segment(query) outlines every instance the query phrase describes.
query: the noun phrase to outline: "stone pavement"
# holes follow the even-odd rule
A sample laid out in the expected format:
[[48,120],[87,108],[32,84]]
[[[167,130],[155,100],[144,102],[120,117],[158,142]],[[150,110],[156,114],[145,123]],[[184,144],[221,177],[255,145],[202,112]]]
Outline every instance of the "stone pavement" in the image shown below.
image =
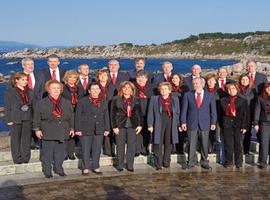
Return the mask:
[[88,177],[81,176],[79,170],[72,170],[66,171],[69,176],[62,178],[56,176],[51,180],[44,179],[41,173],[35,173],[31,174],[26,177],[26,174],[0,177],[1,182],[0,195],[0,200],[19,199],[36,199],[40,200],[45,199],[69,199],[113,199],[117,200],[126,199],[148,199],[146,200],[156,199],[222,199],[226,200],[231,199],[270,199],[270,168],[264,170],[260,170],[254,165],[244,165],[243,169],[230,168],[226,169],[218,164],[210,164],[214,167],[212,171],[206,171],[197,166],[190,170],[182,170],[179,164],[173,163],[169,169],[164,169],[158,172],[152,167],[146,164],[136,165],[134,174],[126,171],[119,173],[111,166],[101,167],[105,175],[100,176],[92,174]]

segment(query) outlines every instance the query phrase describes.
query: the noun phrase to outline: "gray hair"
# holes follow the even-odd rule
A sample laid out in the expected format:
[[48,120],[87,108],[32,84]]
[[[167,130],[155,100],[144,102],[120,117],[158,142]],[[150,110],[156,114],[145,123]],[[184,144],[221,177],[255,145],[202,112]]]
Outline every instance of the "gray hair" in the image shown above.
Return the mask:
[[221,72],[219,71],[223,69],[227,71],[225,72],[228,73],[228,71],[227,67],[220,67],[218,70],[218,72]]
[[89,69],[89,65],[87,64],[81,64],[78,66],[78,70],[80,70],[82,66],[88,66]]
[[162,66],[167,65],[167,64],[172,66],[173,68],[173,64],[171,62],[167,61],[165,61]]
[[119,61],[115,59],[113,59],[109,61],[108,64],[108,65],[114,62],[115,62],[119,63],[117,64],[120,65]]
[[200,80],[201,84],[204,85],[206,84],[204,83],[206,83],[204,78],[200,77],[195,77],[197,78],[192,79],[192,83],[194,80]]
[[198,64],[194,64],[191,69],[193,69],[195,67],[199,67],[201,70],[201,66]]
[[23,66],[26,62],[30,61],[33,61],[34,63],[34,60],[32,58],[28,57],[23,59],[22,59],[21,63]]

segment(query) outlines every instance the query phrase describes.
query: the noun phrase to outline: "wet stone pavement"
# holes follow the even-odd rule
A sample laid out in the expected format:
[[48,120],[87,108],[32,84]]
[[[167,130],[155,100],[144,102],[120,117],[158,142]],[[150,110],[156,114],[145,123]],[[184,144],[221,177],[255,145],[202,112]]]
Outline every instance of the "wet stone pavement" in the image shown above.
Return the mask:
[[224,170],[220,167],[212,172],[207,172],[199,170],[187,171],[171,171],[158,173],[153,171],[145,174],[119,173],[115,172],[117,175],[109,176],[100,176],[85,178],[79,178],[71,180],[65,180],[57,179],[57,181],[51,181],[43,183],[0,188],[0,199],[6,200],[13,199],[36,199],[40,200],[45,199],[59,199],[63,200],[76,199],[106,199],[110,200],[133,199],[148,199],[146,200],[158,199],[222,199],[226,200],[231,199],[270,199],[270,179],[268,170],[255,170],[256,167],[250,167],[240,170]]

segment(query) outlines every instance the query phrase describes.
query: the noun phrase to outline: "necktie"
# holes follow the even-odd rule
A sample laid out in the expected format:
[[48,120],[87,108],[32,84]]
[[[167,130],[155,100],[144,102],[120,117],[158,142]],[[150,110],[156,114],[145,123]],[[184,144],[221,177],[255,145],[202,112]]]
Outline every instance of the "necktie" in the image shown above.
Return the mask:
[[116,76],[113,72],[112,77],[112,82],[114,86],[116,82]]
[[56,80],[56,70],[52,70],[52,75],[51,76],[52,80]]
[[170,75],[166,75],[166,81],[169,82],[170,82]]
[[197,93],[196,103],[197,105],[198,110],[199,109],[201,105],[201,93]]
[[28,87],[29,89],[33,89],[33,85],[31,76],[30,75],[30,74],[27,75],[28,83]]
[[224,80],[221,80],[221,88],[224,92],[225,88]]
[[250,79],[253,84],[254,81],[254,74],[252,72],[250,75]]
[[88,83],[87,82],[87,78],[82,78],[83,80],[83,87],[85,91],[87,88]]

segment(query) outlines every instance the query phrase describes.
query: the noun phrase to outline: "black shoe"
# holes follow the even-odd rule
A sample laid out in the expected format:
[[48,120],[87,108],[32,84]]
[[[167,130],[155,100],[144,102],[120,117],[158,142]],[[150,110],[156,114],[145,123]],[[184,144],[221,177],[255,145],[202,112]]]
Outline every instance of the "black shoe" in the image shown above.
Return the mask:
[[258,167],[260,169],[265,169],[267,167],[264,165],[259,164]]
[[170,168],[170,165],[163,165],[164,168]]
[[51,174],[43,174],[46,176],[44,177],[48,179],[53,178],[53,175]]
[[123,170],[123,168],[117,168],[118,173],[119,172],[122,172]]
[[157,171],[162,170],[162,167],[156,167],[156,169]]
[[238,169],[242,167],[242,164],[237,164],[236,167]]
[[183,164],[182,165],[182,169],[184,170],[188,169],[188,165],[185,163]]
[[201,167],[204,169],[208,170],[212,170],[212,167],[208,165],[202,165]]
[[55,174],[57,174],[62,177],[68,176],[63,172],[55,172]]
[[140,153],[142,154],[140,155],[147,156],[149,155],[148,151],[147,153],[143,152],[144,153]]
[[132,168],[127,168],[127,171],[132,172],[134,172],[134,169]]
[[71,160],[75,160],[77,158],[73,155],[67,157],[69,158],[67,159]]
[[92,171],[92,172],[98,175],[102,175],[103,173],[104,172],[93,170]]
[[141,156],[140,155],[140,153],[135,153],[135,157]]

